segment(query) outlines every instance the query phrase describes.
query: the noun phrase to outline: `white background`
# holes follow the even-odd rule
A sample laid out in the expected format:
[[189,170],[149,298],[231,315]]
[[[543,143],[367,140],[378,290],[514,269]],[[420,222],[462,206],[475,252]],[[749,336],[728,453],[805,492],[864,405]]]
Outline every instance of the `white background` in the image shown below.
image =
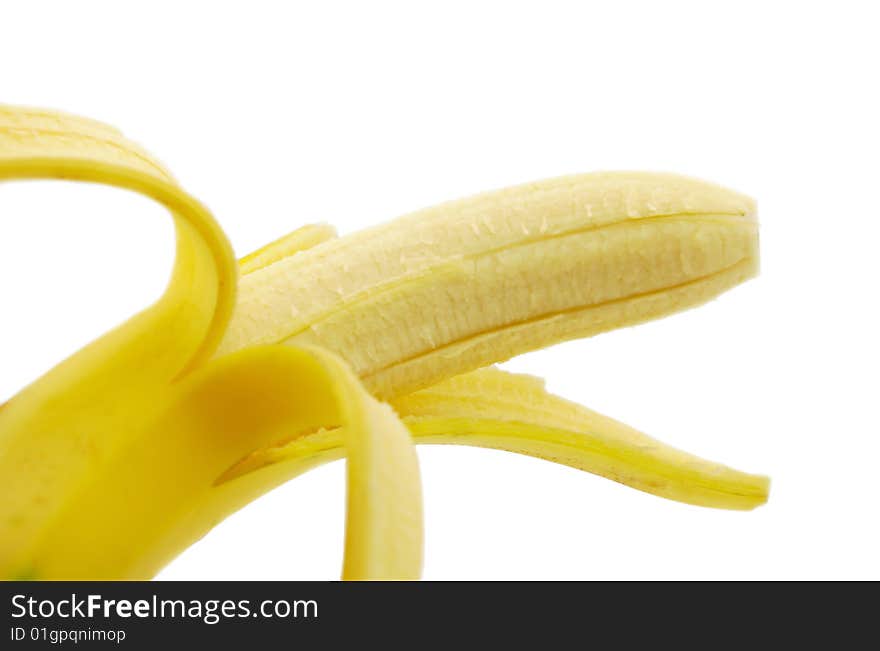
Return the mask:
[[[329,221],[345,234],[431,204],[481,191],[559,174],[621,168],[678,171],[721,182],[760,200],[763,275],[699,310],[517,358],[504,366],[545,376],[551,389],[709,459],[774,477],[769,505],[750,513],[715,511],[665,501],[569,468],[500,452],[458,448],[420,447],[426,502],[426,579],[880,578],[878,529],[877,302],[880,169],[877,20],[871,3],[827,2],[388,3],[154,2],[8,2],[0,19],[0,100],[62,109],[111,122],[160,157],[188,190],[210,205],[240,255],[306,222]],[[146,200],[112,190],[37,184],[0,186],[0,402],[89,340],[148,304],[164,287],[173,253],[170,219]],[[339,575],[343,534],[344,465],[336,463],[303,476],[236,514],[166,568],[161,578],[329,579]]]

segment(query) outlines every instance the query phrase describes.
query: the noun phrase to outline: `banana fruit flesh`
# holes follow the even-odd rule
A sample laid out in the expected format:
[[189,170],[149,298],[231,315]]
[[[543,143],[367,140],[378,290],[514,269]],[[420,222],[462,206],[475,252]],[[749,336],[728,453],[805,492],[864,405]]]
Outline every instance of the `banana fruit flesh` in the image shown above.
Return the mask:
[[754,203],[744,196],[704,182],[668,174],[606,173],[562,178],[494,192],[428,209],[352,236],[329,241],[243,276],[231,324],[218,351],[222,353],[261,343],[309,344],[324,347],[344,357],[376,396],[387,399],[429,386],[445,378],[559,342],[649,320],[702,303],[755,274],[759,260]]
[[0,501],[0,576],[39,578],[147,578],[226,516],[277,485],[321,463],[345,456],[349,471],[344,579],[416,579],[421,565],[422,523],[418,469],[412,443],[467,444],[516,452],[580,468],[669,499],[716,508],[751,509],[767,500],[768,479],[720,466],[666,446],[618,422],[546,393],[540,380],[483,367],[544,346],[650,320],[701,304],[758,272],[758,230],[751,199],[703,181],[673,175],[628,172],[581,175],[528,184],[444,204],[341,239],[326,225],[306,225],[235,263],[225,236],[202,205],[184,193],[162,165],[109,126],[49,111],[0,107],[0,180],[55,178],[104,183],[144,193],[170,208],[178,232],[178,254],[172,281],[161,301],[59,365],[0,409],[0,472],[6,493]]

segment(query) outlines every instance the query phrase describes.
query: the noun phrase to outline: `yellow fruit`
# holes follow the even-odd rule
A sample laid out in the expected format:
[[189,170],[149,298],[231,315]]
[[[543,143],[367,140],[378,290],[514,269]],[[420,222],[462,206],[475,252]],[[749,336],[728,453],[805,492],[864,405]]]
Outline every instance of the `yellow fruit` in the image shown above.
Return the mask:
[[220,347],[222,353],[261,343],[315,344],[330,349],[346,359],[376,396],[389,399],[428,386],[440,380],[570,338],[582,337],[660,317],[704,302],[757,273],[758,256],[757,224],[752,201],[741,195],[701,181],[667,174],[601,173],[538,182],[441,205],[347,237],[331,240],[243,276],[232,321]]
[[622,424],[546,393],[538,380],[482,367],[536,348],[660,317],[705,302],[757,272],[757,223],[750,199],[702,181],[664,174],[602,173],[533,183],[438,206],[338,240],[329,225],[307,225],[235,263],[227,239],[204,207],[183,191],[159,163],[112,128],[92,121],[43,110],[0,107],[0,180],[63,179],[107,184],[142,193],[167,206],[176,223],[178,251],[172,281],[159,302],[65,361],[0,408],[0,577],[50,579],[147,578],[231,512],[274,486],[322,462],[346,456],[348,500],[344,579],[412,579],[420,574],[422,541],[420,481],[413,442],[459,443],[514,451],[584,469],[660,496],[703,506],[749,510],[766,500],[768,480],[707,462],[662,444]]

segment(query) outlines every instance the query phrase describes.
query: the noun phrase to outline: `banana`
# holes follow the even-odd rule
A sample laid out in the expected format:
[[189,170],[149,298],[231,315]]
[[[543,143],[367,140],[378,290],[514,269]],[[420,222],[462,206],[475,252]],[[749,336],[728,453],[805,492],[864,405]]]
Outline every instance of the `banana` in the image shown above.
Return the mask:
[[5,488],[0,504],[0,576],[26,578],[147,578],[231,512],[278,484],[318,464],[344,456],[347,461],[347,519],[343,579],[412,579],[420,575],[422,540],[420,482],[413,442],[466,444],[513,451],[587,470],[653,494],[693,504],[734,509],[751,509],[765,501],[769,480],[705,461],[662,444],[618,422],[547,393],[538,379],[480,368],[553,343],[651,320],[703,303],[757,273],[758,245],[754,203],[744,196],[701,181],[667,174],[602,173],[538,182],[444,204],[341,239],[326,224],[304,226],[235,263],[227,239],[204,207],[183,191],[163,165],[114,129],[93,121],[43,110],[0,107],[0,180],[57,178],[108,184],[139,192],[165,205],[176,221],[178,251],[172,280],[160,301],[59,365],[0,409],[0,472]]
[[219,348],[220,354],[256,344],[310,344],[330,349],[348,361],[374,395],[386,400],[429,386],[443,379],[568,339],[587,336],[656,318],[702,303],[756,274],[758,263],[758,234],[753,201],[741,195],[698,180],[668,174],[604,173],[561,178],[489,193],[427,209],[354,235],[328,241],[244,276],[230,326]]

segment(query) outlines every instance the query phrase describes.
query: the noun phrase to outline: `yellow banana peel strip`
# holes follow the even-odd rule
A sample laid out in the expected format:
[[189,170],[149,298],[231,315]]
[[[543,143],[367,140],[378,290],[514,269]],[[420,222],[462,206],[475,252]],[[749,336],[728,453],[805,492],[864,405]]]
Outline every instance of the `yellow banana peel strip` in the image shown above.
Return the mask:
[[[309,224],[241,260],[242,294],[235,303],[236,268],[223,233],[203,207],[180,189],[161,165],[109,126],[53,112],[0,107],[0,180],[39,178],[98,182],[144,193],[167,206],[176,220],[179,247],[173,278],[160,302],[70,358],[0,409],[0,470],[14,496],[0,501],[0,576],[38,578],[146,578],[233,511],[278,484],[326,460],[348,457],[348,504],[344,579],[417,578],[421,562],[421,507],[417,463],[408,431],[416,442],[469,444],[518,452],[587,470],[657,495],[704,506],[746,510],[766,501],[768,482],[671,449],[615,421],[548,394],[536,379],[478,367],[556,342],[644,321],[700,304],[755,274],[757,267],[757,229],[752,201],[717,186],[673,175],[616,173],[556,179],[453,202],[336,241],[331,226]],[[391,400],[401,419],[369,394]]]
[[389,408],[377,403],[338,357],[318,349],[262,347],[209,361],[226,327],[234,300],[237,268],[227,239],[204,207],[180,189],[162,168],[110,129],[74,117],[5,107],[0,110],[0,180],[59,179],[101,183],[144,194],[169,208],[177,229],[177,257],[169,288],[156,304],[77,353],[15,396],[0,411],[0,470],[4,492],[0,507],[0,576],[7,578],[60,579],[122,579],[150,577],[181,549],[169,537],[203,500],[219,475],[237,459],[289,431],[332,422],[346,422],[348,462],[348,503],[344,579],[417,579],[421,565],[421,501],[417,461],[408,432]]
[[[393,401],[392,405],[408,428],[416,443],[469,445],[524,454],[584,470],[658,496],[700,506],[741,510],[753,509],[767,501],[769,478],[745,473],[700,458],[664,444],[624,424],[547,392],[541,379],[490,368],[464,374]],[[288,479],[314,467],[344,456],[343,443],[344,428],[326,428],[307,432],[248,455],[222,476],[208,511],[216,515],[236,505],[241,506]]]
[[265,268],[277,261],[313,247],[336,237],[335,229],[331,225],[321,224],[309,224],[299,228],[246,256],[240,260],[240,270],[243,275]]

